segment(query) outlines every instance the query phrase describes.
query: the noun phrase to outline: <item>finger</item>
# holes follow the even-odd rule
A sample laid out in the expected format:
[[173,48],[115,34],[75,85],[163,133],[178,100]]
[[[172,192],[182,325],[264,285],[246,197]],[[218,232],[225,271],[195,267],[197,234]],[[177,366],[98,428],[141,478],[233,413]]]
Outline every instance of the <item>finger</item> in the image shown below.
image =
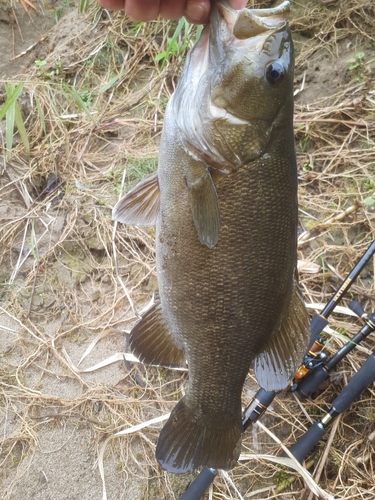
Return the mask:
[[185,7],[185,0],[160,0],[160,16],[166,19],[178,19],[184,15]]
[[239,10],[245,7],[247,3],[247,0],[229,0],[229,2],[233,9]]
[[186,8],[185,12],[185,16],[188,21],[195,24],[203,24],[208,22],[210,9],[210,4],[209,0],[187,0]]
[[97,0],[100,5],[104,8],[112,10],[119,10],[124,9],[124,6],[125,0]]
[[132,20],[137,21],[149,21],[157,18],[159,13],[159,0],[125,0],[125,12]]

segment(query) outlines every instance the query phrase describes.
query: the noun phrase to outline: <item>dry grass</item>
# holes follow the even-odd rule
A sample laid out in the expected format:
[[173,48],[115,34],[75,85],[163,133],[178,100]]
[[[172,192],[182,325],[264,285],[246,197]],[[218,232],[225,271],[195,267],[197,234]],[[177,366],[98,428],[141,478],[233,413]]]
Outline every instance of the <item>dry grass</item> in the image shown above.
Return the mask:
[[[85,18],[75,21],[79,27],[69,41],[46,38],[51,49],[41,64],[22,74],[23,90],[19,101],[30,144],[29,159],[20,138],[15,134],[11,159],[7,162],[4,150],[0,159],[0,299],[1,356],[0,389],[1,412],[5,430],[1,439],[1,467],[4,472],[18,467],[19,474],[4,473],[3,498],[11,498],[20,474],[28,472],[42,432],[66,421],[83,424],[91,430],[96,457],[106,438],[119,431],[169,412],[183,390],[186,374],[131,364],[117,364],[116,383],[102,384],[102,369],[89,377],[75,368],[81,355],[93,339],[105,332],[84,363],[85,368],[123,349],[123,331],[129,328],[156,290],[153,242],[153,231],[113,225],[110,209],[126,188],[155,167],[165,105],[175,86],[183,57],[172,53],[162,70],[154,58],[166,49],[173,29],[164,21],[135,26],[118,14],[107,14],[93,6]],[[319,265],[319,272],[300,274],[307,303],[325,303],[375,236],[375,143],[375,85],[374,64],[369,55],[353,70],[347,70],[335,92],[305,102],[304,97],[317,58],[323,53],[339,56],[350,41],[356,54],[361,46],[373,48],[375,41],[372,23],[374,9],[366,0],[351,0],[347,2],[308,2],[304,7],[293,1],[295,10],[292,27],[297,34],[297,88],[302,90],[296,98],[295,127],[300,187],[300,258]],[[373,465],[374,392],[372,387],[334,425],[309,461],[310,469],[320,486],[337,499],[373,498],[375,489]],[[142,498],[177,499],[190,479],[179,480],[160,472],[153,455],[159,427],[143,429],[134,436],[111,440],[103,458],[114,458],[122,481],[141,476]],[[311,401],[297,402],[290,396],[279,397],[262,421],[288,447],[309,427],[308,417],[315,422],[373,349],[371,338],[363,342],[364,349],[355,349],[340,366],[340,374]],[[243,498],[309,498],[310,493],[299,476],[267,461],[253,459],[240,463],[229,475]],[[368,313],[374,310],[374,259],[365,269],[345,300],[358,297]],[[280,454],[280,446],[258,426],[244,440],[244,453]],[[343,343],[343,335],[353,335],[361,323],[334,313],[329,325],[337,333],[331,336],[327,351],[333,354]],[[242,498],[224,478],[217,478],[211,498]],[[244,404],[249,401],[248,391],[256,386],[250,377],[244,392]],[[44,391],[44,385],[59,380],[60,388]],[[104,345],[99,355],[94,353],[99,345]]]

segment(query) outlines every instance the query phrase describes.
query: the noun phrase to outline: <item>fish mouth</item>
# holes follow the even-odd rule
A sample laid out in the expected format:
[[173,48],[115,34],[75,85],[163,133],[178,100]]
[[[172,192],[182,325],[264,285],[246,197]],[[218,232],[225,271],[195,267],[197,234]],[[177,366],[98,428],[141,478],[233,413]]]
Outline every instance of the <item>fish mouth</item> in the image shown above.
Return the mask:
[[263,34],[270,35],[274,32],[284,29],[287,23],[287,16],[290,11],[290,4],[289,0],[284,1],[279,5],[273,8],[263,9],[248,9],[234,10],[226,0],[218,0],[213,2],[209,23],[202,32],[200,40],[197,43],[191,56],[191,69],[193,82],[197,83],[208,67],[210,58],[209,54],[211,45],[212,53],[222,53],[219,40],[227,44],[233,37],[239,41],[251,39]]
[[231,35],[240,40],[249,39],[265,32],[270,32],[277,31],[284,28],[286,24],[286,18],[290,10],[290,2],[286,0],[279,5],[273,8],[263,9],[249,9],[245,8],[238,11],[232,8],[226,0],[218,0],[213,5],[211,14],[210,23],[214,31],[222,38],[226,38]]

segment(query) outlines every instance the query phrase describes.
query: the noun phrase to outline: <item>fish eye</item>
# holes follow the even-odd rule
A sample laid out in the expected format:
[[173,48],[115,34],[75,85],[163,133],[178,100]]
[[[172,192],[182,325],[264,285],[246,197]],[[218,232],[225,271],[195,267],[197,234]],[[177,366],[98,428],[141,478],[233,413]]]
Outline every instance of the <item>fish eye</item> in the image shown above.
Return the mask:
[[266,68],[266,78],[269,83],[273,86],[277,87],[278,86],[283,82],[285,73],[283,66],[278,62],[271,62]]

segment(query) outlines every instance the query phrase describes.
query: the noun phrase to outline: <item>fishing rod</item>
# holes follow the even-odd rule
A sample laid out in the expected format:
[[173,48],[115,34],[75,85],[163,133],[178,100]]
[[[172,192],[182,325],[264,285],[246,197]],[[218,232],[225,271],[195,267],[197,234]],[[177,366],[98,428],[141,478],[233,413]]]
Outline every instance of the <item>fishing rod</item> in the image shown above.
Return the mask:
[[[375,239],[369,246],[365,252],[352,269],[347,277],[334,294],[320,313],[315,313],[312,317],[310,323],[310,346],[308,352],[304,357],[302,364],[294,376],[294,382],[288,389],[292,391],[298,390],[302,382],[309,373],[314,373],[318,368],[322,370],[325,362],[327,361],[327,356],[322,350],[323,346],[323,342],[319,335],[320,333],[328,323],[328,318],[340,300],[349,289],[355,279],[359,274],[367,263],[375,253]],[[275,391],[266,391],[260,388],[249,405],[245,410],[242,424],[244,431],[252,423],[256,422],[265,412],[277,394]],[[361,305],[357,303],[353,310],[361,319],[365,314]],[[308,396],[320,384],[314,385],[314,381],[310,379],[309,393],[307,393],[307,386],[304,391]],[[332,369],[351,349],[346,351],[340,359],[336,357],[335,364],[329,367]],[[358,338],[353,338],[351,342],[358,343]]]
[[[293,390],[294,390],[303,398],[309,397],[319,386],[322,382],[328,378],[332,369],[350,352],[356,347],[375,330],[375,312],[368,316],[363,309],[362,305],[356,301],[352,301],[348,306],[357,316],[365,321],[364,325],[355,336],[342,346],[336,354],[330,358],[324,353],[320,351],[314,351],[315,361],[319,358],[319,363],[315,363],[313,367],[310,366],[309,370]],[[264,389],[260,389],[250,404],[245,410],[242,423],[244,430],[252,423],[256,422],[263,414],[274,399],[272,396],[274,393],[265,391]],[[319,346],[323,347],[322,339],[318,338],[315,342],[315,349]]]
[[[315,369],[322,367],[328,356],[322,352],[323,344],[319,334],[328,323],[328,318],[338,303],[350,287],[363,268],[375,253],[375,239],[350,272],[347,277],[320,313],[315,313],[312,317],[310,323],[310,348],[294,378],[295,382],[292,387],[295,391],[298,386],[298,382]],[[256,422],[265,412],[277,395],[276,391],[267,391],[260,388],[244,412],[242,423],[243,432],[247,429],[249,425]],[[218,474],[216,469],[204,467],[179,500],[199,500]],[[346,350],[341,349],[330,361],[331,363],[329,369],[333,368],[353,348],[373,331],[367,323],[354,338],[347,344]],[[327,376],[322,379],[323,375],[309,379],[309,386],[304,388],[303,396],[308,390],[310,395],[325,378],[329,377],[329,370],[326,370]],[[356,305],[354,312],[365,320],[362,306],[358,302],[360,309]],[[375,323],[375,315],[371,315],[371,324]]]
[[331,299],[320,313],[316,313],[312,316],[310,326],[310,345],[312,345],[321,332],[328,323],[327,319],[343,296],[349,289],[353,282],[359,275],[363,268],[375,253],[375,240],[374,240],[350,272],[347,277]]
[[367,359],[362,366],[331,404],[331,408],[320,421],[314,423],[289,450],[301,464],[308,454],[324,435],[328,426],[334,418],[346,411],[349,407],[371,383],[375,381],[375,353],[372,353]]
[[[331,408],[320,421],[314,423],[297,441],[297,442],[288,449],[301,464],[312,448],[316,445],[326,432],[328,424],[340,414],[344,413],[349,407],[371,383],[375,381],[375,354],[373,351],[362,366],[331,404]],[[341,347],[337,353],[316,369],[310,372],[308,376],[299,384],[297,391],[301,397],[305,397],[310,396],[315,389],[325,380],[329,377],[331,370],[351,351],[356,347],[375,330],[375,311],[368,316],[363,309],[362,305],[356,301],[352,301],[348,306],[356,315],[364,320],[365,324],[353,338]]]
[[352,301],[348,307],[359,317],[366,321],[364,325],[355,336],[344,345],[336,354],[314,369],[309,372],[296,387],[296,392],[303,398],[311,396],[312,392],[325,380],[329,377],[331,371],[346,355],[356,347],[375,330],[375,313],[373,313],[369,316],[367,316],[360,303],[356,301]]

